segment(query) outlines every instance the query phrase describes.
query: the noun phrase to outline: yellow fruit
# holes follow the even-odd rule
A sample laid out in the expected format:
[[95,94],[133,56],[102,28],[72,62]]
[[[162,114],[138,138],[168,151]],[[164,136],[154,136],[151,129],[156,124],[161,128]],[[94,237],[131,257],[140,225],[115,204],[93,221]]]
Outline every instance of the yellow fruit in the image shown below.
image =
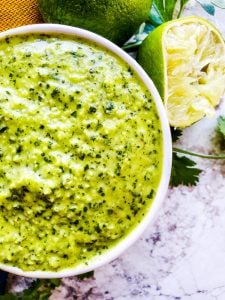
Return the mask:
[[225,44],[222,36],[218,30],[210,23],[204,19],[195,16],[191,16],[170,21],[163,24],[158,27],[148,35],[139,49],[137,59],[155,83],[164,102],[168,115],[171,126],[181,128],[189,126],[204,117],[213,115],[216,107],[220,101],[225,91]]
[[38,0],[39,8],[43,18],[47,22],[64,24],[83,28],[92,31],[101,35],[116,43],[121,45],[128,40],[143,22],[147,19],[152,0],[72,0]]

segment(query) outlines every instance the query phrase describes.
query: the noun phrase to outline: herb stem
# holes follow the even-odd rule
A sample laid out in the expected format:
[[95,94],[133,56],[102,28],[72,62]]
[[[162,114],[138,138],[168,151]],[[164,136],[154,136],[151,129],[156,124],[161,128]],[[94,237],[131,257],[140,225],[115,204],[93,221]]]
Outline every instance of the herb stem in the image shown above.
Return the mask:
[[214,155],[199,153],[194,152],[186,150],[181,149],[176,147],[173,147],[173,152],[181,153],[193,156],[209,159],[225,159],[225,155]]
[[122,49],[125,51],[129,50],[133,50],[133,51],[137,50],[137,48],[141,45],[142,41],[137,41],[137,42],[125,44],[122,46]]

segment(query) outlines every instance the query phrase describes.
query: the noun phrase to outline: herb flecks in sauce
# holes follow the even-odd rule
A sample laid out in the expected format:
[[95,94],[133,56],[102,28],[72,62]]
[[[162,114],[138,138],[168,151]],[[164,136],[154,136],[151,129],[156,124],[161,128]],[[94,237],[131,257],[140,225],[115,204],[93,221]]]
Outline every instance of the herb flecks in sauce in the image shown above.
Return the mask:
[[8,38],[0,43],[0,134],[1,138],[0,155],[0,263],[17,266],[25,270],[57,270],[73,266],[105,251],[129,233],[132,228],[136,226],[148,209],[155,195],[161,173],[162,139],[160,125],[155,106],[150,95],[135,74],[126,64],[110,52],[86,41],[63,36],[31,35]]

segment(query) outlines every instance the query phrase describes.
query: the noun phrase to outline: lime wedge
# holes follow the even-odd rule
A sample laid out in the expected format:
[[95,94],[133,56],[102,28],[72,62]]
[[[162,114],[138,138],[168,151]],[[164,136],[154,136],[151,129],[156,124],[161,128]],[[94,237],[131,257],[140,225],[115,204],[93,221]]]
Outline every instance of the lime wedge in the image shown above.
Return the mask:
[[151,32],[140,47],[138,53],[137,59],[152,79],[159,91],[167,111],[169,121],[172,127],[183,128],[192,124],[198,121],[205,116],[211,116],[215,113],[215,108],[219,103],[225,91],[225,44],[222,35],[215,26],[206,20],[196,16],[191,16],[170,21],[161,25]]

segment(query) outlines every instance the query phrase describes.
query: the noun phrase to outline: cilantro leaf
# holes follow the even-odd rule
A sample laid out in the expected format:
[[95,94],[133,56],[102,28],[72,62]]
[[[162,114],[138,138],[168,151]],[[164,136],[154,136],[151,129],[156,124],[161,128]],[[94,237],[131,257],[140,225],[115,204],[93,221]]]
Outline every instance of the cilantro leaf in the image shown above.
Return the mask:
[[182,136],[182,130],[178,129],[176,129],[173,127],[169,128],[171,129],[171,133],[172,141],[175,142]]
[[179,156],[175,153],[173,153],[172,169],[170,181],[170,186],[175,187],[181,184],[183,185],[190,186],[195,185],[198,183],[199,179],[199,175],[202,171],[202,170],[193,167],[197,164],[195,162],[185,156]]
[[38,279],[34,281],[33,281],[30,287],[26,289],[22,292],[13,294],[12,293],[8,293],[4,295],[0,296],[0,300],[48,300],[53,290],[60,284],[61,280],[59,279]]

